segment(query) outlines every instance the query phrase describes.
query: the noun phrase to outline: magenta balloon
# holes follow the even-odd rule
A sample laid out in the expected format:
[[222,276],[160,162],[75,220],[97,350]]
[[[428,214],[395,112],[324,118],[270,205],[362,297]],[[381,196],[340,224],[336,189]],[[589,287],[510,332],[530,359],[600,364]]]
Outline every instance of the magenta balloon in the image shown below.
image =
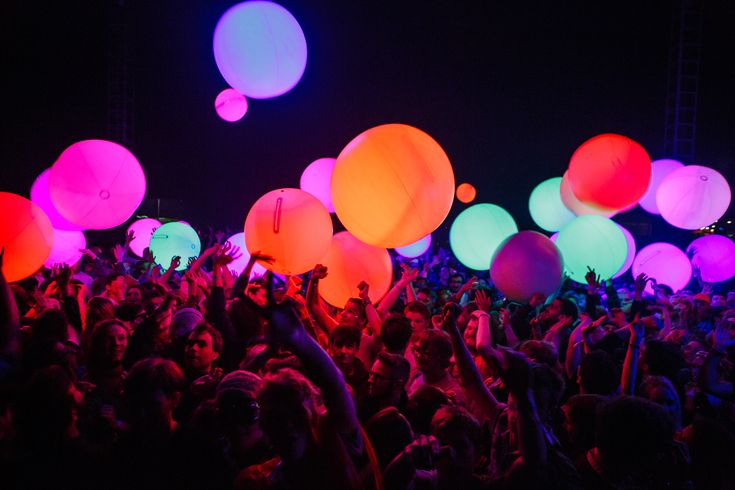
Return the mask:
[[84,230],[84,228],[74,224],[65,219],[56,209],[50,197],[48,184],[50,169],[46,169],[37,177],[32,186],[30,191],[31,201],[38,205],[46,214],[55,230],[80,231]]
[[613,275],[613,279],[619,277],[625,273],[632,265],[636,255],[636,245],[635,240],[631,233],[627,229],[622,226],[618,224],[618,226],[621,230],[625,236],[627,245],[627,255],[625,261],[617,273]]
[[115,227],[127,221],[141,203],[145,194],[146,184],[144,172],[134,155],[122,146],[112,142],[101,140],[85,140],[72,145],[65,150],[51,168],[49,180],[49,189],[52,202],[62,216],[74,224],[89,229],[106,229]]
[[142,257],[145,249],[149,247],[152,235],[155,230],[156,229],[161,226],[161,222],[155,219],[149,218],[143,218],[132,223],[127,229],[127,233],[134,232],[134,238],[130,244],[130,250],[139,257]]
[[396,253],[406,258],[413,258],[418,257],[422,255],[428,251],[430,247],[432,242],[432,238],[431,234],[426,236],[411,244],[401,247],[395,248]]
[[331,197],[330,186],[332,172],[336,162],[336,158],[321,158],[308,165],[301,175],[300,184],[300,189],[316,197],[327,209],[331,213],[335,212]]
[[561,285],[563,278],[563,264],[562,255],[553,242],[543,234],[532,231],[521,231],[509,237],[499,246],[490,266],[490,276],[494,284],[506,297],[517,302],[526,303],[534,294],[539,293],[548,296],[556,291]]
[[670,173],[683,167],[685,165],[677,160],[665,159],[652,161],[652,172],[651,183],[645,195],[640,199],[639,203],[642,208],[649,213],[659,215],[660,212],[656,203],[656,194],[661,183]]
[[[638,252],[632,264],[632,271],[634,278],[643,273],[656,280],[658,284],[664,284],[669,286],[676,292],[686,287],[692,277],[692,266],[687,256],[682,250],[671,244],[662,242],[656,242],[645,247]],[[649,294],[653,292],[651,284],[647,283],[646,290]]]
[[731,198],[731,190],[725,178],[716,170],[706,167],[694,165],[689,165],[669,173],[659,186],[656,196],[657,206],[663,218],[672,225],[679,228],[692,230],[704,227],[718,220],[728,209]]
[[[228,265],[229,269],[239,275],[243,272],[249,261],[251,256],[246,247],[245,243],[244,232],[234,234],[226,240],[233,246],[239,247],[242,256],[238,259],[235,260]],[[250,279],[257,276],[263,276],[267,271],[263,266],[256,262],[253,267],[250,274]]]
[[61,264],[74,265],[80,260],[83,254],[81,250],[86,248],[86,239],[84,233],[80,231],[70,231],[53,229],[54,239],[50,254],[44,264],[47,268],[57,264]]
[[687,252],[692,258],[692,264],[699,268],[702,280],[709,283],[713,283],[725,281],[735,276],[735,242],[725,236],[713,234],[701,237],[694,240],[687,248]]
[[228,122],[236,122],[243,118],[248,109],[248,103],[246,97],[232,88],[228,88],[219,93],[215,100],[215,109],[220,118]]

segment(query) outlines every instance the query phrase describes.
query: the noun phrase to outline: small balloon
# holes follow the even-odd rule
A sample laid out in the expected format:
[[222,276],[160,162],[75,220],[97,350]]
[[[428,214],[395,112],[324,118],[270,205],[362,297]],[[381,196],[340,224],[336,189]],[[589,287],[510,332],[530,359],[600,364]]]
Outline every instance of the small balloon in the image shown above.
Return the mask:
[[476,196],[476,190],[474,186],[468,183],[462,183],[457,187],[456,192],[456,196],[459,201],[463,203],[469,203],[475,200]]
[[228,122],[236,122],[243,118],[247,111],[248,107],[248,103],[245,96],[233,89],[229,88],[219,93],[215,100],[215,110],[220,118]]
[[160,265],[164,270],[168,269],[174,256],[181,257],[179,265],[175,270],[182,271],[187,269],[189,259],[198,257],[201,251],[201,242],[199,237],[195,230],[190,226],[179,222],[169,222],[156,229],[151,237],[149,248],[154,258],[156,264]]

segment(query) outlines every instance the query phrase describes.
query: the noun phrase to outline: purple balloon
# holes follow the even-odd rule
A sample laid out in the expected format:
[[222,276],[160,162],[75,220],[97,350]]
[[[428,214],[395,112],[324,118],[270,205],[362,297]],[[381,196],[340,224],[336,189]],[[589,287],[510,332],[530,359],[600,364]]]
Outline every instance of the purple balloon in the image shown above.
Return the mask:
[[44,264],[47,267],[62,263],[71,266],[77,263],[83,255],[81,249],[86,249],[86,239],[84,233],[80,231],[70,231],[54,229],[54,242],[49,256]]
[[143,218],[132,223],[127,229],[127,233],[134,232],[134,238],[130,244],[130,249],[137,257],[142,257],[145,249],[149,247],[152,235],[155,230],[162,225],[160,221],[152,218]]
[[33,202],[43,209],[51,222],[52,226],[55,230],[76,231],[82,231],[86,229],[66,220],[58,211],[54,205],[50,197],[48,184],[50,168],[43,171],[36,179],[33,184],[30,193],[32,203]]
[[703,282],[713,283],[725,281],[735,276],[735,242],[725,236],[712,234],[695,239],[687,248],[687,252],[692,258],[691,260],[693,265],[699,268]]
[[316,197],[327,209],[331,213],[335,212],[334,207],[332,202],[330,186],[332,172],[336,162],[336,158],[321,158],[308,165],[301,175],[300,184],[300,189]]
[[660,184],[670,173],[683,167],[685,165],[679,161],[668,159],[660,159],[652,162],[652,173],[651,182],[647,191],[639,202],[640,206],[649,213],[659,215],[660,212],[656,203],[656,195]]
[[[692,277],[692,267],[688,257],[682,250],[672,244],[661,242],[656,242],[645,247],[638,252],[632,264],[632,271],[634,278],[643,273],[656,280],[658,284],[664,284],[669,286],[676,292],[686,287]],[[652,295],[653,291],[650,282],[646,285],[646,292]]]
[[636,245],[635,240],[631,233],[627,229],[622,226],[618,224],[618,226],[621,230],[625,236],[627,244],[627,255],[625,261],[617,273],[612,277],[615,278],[622,276],[632,265],[636,254]]

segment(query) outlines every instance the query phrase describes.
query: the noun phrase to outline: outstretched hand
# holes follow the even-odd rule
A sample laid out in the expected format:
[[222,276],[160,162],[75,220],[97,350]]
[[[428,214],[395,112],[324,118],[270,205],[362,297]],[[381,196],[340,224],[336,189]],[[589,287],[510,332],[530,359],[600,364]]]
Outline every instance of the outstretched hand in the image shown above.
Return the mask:
[[316,264],[311,273],[311,279],[314,280],[318,280],[323,279],[327,276],[328,272],[327,271],[327,267],[321,264]]
[[446,331],[453,327],[456,323],[457,319],[461,313],[461,308],[456,304],[452,302],[449,302],[444,305],[441,315],[441,328]]
[[266,283],[266,296],[267,300],[266,305],[262,310],[264,315],[268,320],[268,335],[271,340],[289,345],[293,344],[298,342],[302,335],[308,335],[299,317],[292,298],[285,297],[280,303],[276,301],[274,291],[273,273],[269,271],[265,273]]
[[478,289],[475,292],[474,299],[476,306],[477,304],[478,309],[485,312],[489,312],[490,308],[492,304],[492,300],[484,290]]
[[598,292],[601,282],[601,277],[598,273],[597,275],[595,270],[587,266],[588,272],[584,275],[588,286],[588,291],[593,292]]

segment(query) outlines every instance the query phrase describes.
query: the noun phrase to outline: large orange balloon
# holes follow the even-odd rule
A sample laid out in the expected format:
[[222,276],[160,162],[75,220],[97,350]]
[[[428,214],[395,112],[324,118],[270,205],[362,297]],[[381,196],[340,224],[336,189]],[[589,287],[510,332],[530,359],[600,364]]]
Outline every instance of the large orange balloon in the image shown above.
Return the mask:
[[53,230],[50,220],[41,208],[26,198],[12,193],[0,192],[0,247],[5,247],[5,252],[3,264],[3,273],[7,281],[11,282],[20,280],[33,274],[41,267],[49,256],[53,243]]
[[260,252],[271,256],[275,259],[271,264],[260,262],[266,268],[277,273],[291,275],[301,274],[310,270],[321,260],[329,247],[333,232],[331,219],[329,213],[322,203],[310,194],[298,189],[285,188],[272,191],[263,196],[252,206],[246,218],[244,230],[248,253]]
[[454,175],[449,159],[439,144],[427,134],[413,127],[400,124],[387,124],[367,130],[351,141],[341,152],[334,167],[331,179],[331,190],[332,200],[337,215],[348,231],[363,242],[380,247],[395,248],[411,244],[434,231],[445,219],[451,207],[454,195]]
[[577,216],[587,215],[589,214],[603,216],[609,218],[616,214],[616,210],[603,208],[593,205],[581,202],[574,194],[569,181],[568,172],[564,172],[560,186],[560,192],[562,201],[565,207],[566,207]]
[[644,196],[650,184],[652,171],[650,157],[641,145],[629,138],[615,134],[602,134],[587,140],[574,152],[569,165],[569,180],[574,194],[581,202],[604,208],[619,210],[635,204]]
[[346,231],[335,234],[328,251],[320,263],[327,267],[327,277],[320,281],[319,286],[320,295],[330,304],[342,308],[350,297],[356,297],[358,292],[357,286],[362,280],[369,284],[369,295],[372,301],[377,301],[384,296],[391,286],[392,278],[392,264],[388,250],[363,243]]
[[457,187],[456,192],[456,196],[459,201],[463,203],[469,203],[473,201],[476,197],[476,191],[475,187],[468,183],[462,183]]

